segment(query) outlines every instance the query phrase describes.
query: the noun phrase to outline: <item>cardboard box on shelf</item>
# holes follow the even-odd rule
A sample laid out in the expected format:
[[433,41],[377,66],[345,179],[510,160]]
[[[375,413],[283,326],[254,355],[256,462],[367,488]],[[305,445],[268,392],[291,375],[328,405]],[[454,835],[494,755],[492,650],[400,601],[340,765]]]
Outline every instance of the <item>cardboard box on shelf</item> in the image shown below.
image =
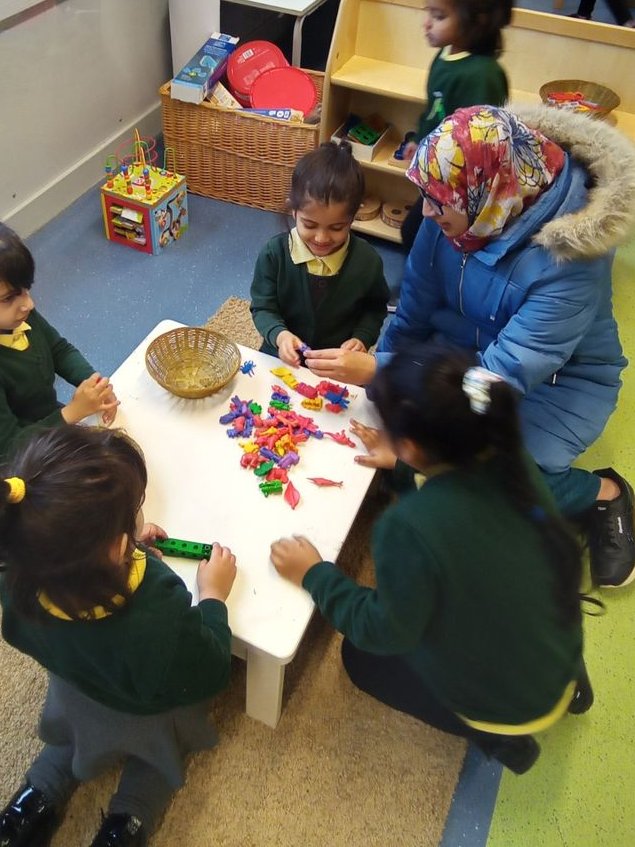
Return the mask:
[[348,135],[347,123],[345,121],[332,135],[330,140],[338,144],[345,140],[351,145],[352,150],[354,157],[360,161],[364,161],[369,162],[373,160],[379,147],[380,147],[389,132],[390,128],[387,124],[374,144],[364,144],[354,140]]

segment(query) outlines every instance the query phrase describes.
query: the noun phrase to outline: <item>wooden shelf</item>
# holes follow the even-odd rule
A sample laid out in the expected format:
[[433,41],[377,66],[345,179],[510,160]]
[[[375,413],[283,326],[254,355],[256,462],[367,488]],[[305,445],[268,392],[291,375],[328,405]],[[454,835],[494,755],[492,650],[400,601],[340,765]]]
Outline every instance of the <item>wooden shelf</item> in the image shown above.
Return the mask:
[[397,243],[401,243],[401,234],[399,228],[391,227],[384,223],[380,216],[371,220],[365,221],[354,221],[352,227],[353,230],[369,236],[377,237]]
[[354,55],[337,71],[331,75],[330,80],[331,84],[363,91],[389,97],[423,104],[425,100],[424,92],[427,72],[419,68],[374,59],[358,55]]
[[405,177],[406,166],[402,167],[391,163],[394,152],[399,146],[403,138],[396,133],[390,132],[377,149],[375,157],[370,161],[366,161],[358,160],[362,167],[387,173],[393,175],[401,175]]

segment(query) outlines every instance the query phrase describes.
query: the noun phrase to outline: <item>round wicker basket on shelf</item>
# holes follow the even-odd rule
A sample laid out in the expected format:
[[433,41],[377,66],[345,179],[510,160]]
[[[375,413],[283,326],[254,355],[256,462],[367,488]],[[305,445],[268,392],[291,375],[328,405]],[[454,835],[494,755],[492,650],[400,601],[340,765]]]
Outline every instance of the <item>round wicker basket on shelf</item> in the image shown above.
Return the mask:
[[[618,107],[621,101],[618,95],[609,88],[598,83],[576,79],[566,79],[562,80],[554,80],[543,84],[539,90],[540,97],[544,103],[554,107],[570,109],[576,112],[585,113],[596,118],[602,118]],[[554,100],[550,95],[569,93],[581,93],[588,105],[579,104],[574,100]]]
[[145,359],[148,372],[161,386],[177,396],[188,398],[199,398],[208,396],[216,392],[231,380],[238,370],[241,360],[239,349],[233,342],[221,334],[198,327],[180,327],[164,333],[153,340],[147,348]]

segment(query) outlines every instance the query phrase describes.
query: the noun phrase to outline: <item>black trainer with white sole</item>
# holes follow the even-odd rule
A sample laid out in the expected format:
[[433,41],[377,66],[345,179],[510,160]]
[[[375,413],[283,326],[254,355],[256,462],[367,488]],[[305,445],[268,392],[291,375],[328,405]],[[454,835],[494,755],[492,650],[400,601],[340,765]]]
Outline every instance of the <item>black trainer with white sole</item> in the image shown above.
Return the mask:
[[593,471],[600,477],[613,480],[620,487],[620,494],[615,500],[597,500],[589,513],[589,542],[591,574],[595,584],[602,587],[622,587],[635,579],[635,536],[633,519],[634,497],[632,486],[612,468],[606,468]]

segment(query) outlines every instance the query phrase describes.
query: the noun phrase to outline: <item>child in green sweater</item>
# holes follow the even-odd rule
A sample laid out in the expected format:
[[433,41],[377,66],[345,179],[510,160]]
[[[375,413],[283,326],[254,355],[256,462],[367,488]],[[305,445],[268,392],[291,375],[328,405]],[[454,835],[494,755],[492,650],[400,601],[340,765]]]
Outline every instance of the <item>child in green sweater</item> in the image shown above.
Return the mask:
[[[373,395],[387,436],[357,424],[352,428],[371,452],[357,461],[375,467],[392,467],[410,483],[406,493],[385,512],[374,529],[372,546],[377,588],[362,587],[325,560],[306,538],[283,539],[271,545],[271,558],[279,573],[309,591],[325,618],[345,636],[342,652],[344,665],[353,682],[371,695],[446,732],[467,738],[518,774],[530,769],[540,751],[532,733],[551,726],[568,711],[579,713],[589,707],[592,697],[582,662],[582,633],[580,600],[581,556],[578,544],[561,519],[536,469],[523,451],[513,391],[500,377],[473,365],[470,355],[425,348],[397,354],[373,381]],[[424,485],[412,485],[415,472],[426,476]]]
[[235,558],[229,549],[214,543],[210,559],[201,561],[197,571],[198,605],[192,606],[192,598],[180,578],[148,549],[139,545],[167,535],[159,526],[143,523],[142,505],[148,479],[140,449],[118,430],[69,425],[37,433],[17,450],[0,481],[0,560],[5,566],[0,585],[3,639],[38,662],[48,671],[48,691],[38,730],[44,746],[27,771],[25,782],[0,814],[0,844],[9,847],[44,847],[60,822],[66,802],[80,781],[87,780],[124,758],[122,777],[91,847],[144,847],[176,788],[184,783],[184,758],[189,752],[213,747],[217,739],[208,717],[209,699],[226,686],[230,675],[231,639],[225,603],[236,575]]
[[351,225],[364,196],[364,176],[360,166],[353,157],[350,145],[328,142],[301,158],[293,171],[289,202],[295,225],[290,234],[280,234],[267,243],[258,256],[251,288],[251,311],[255,326],[263,337],[262,351],[280,357],[287,365],[298,366],[301,362],[301,352],[306,346],[316,349],[339,347],[349,350],[366,352],[376,341],[387,313],[389,294],[380,257],[367,242],[351,234]]
[[[508,97],[508,85],[505,73],[497,60],[502,50],[501,30],[511,22],[512,0],[481,0],[477,4],[471,0],[429,0],[426,9],[425,35],[430,45],[440,49],[430,67],[427,83],[427,107],[420,119],[416,138],[403,150],[403,159],[410,159],[415,153],[419,142],[458,108],[476,105],[504,105]],[[401,229],[402,241],[407,252],[411,249],[422,219],[422,198],[411,207]]]
[[[109,425],[114,419],[118,402],[108,379],[97,373],[76,348],[63,338],[35,309],[30,290],[34,280],[35,265],[31,253],[14,231],[0,223],[0,459],[5,456],[22,434],[35,425],[45,427],[78,422],[95,413],[101,413],[104,424]],[[56,373],[77,388],[70,402],[63,406],[57,399],[54,383]]]

